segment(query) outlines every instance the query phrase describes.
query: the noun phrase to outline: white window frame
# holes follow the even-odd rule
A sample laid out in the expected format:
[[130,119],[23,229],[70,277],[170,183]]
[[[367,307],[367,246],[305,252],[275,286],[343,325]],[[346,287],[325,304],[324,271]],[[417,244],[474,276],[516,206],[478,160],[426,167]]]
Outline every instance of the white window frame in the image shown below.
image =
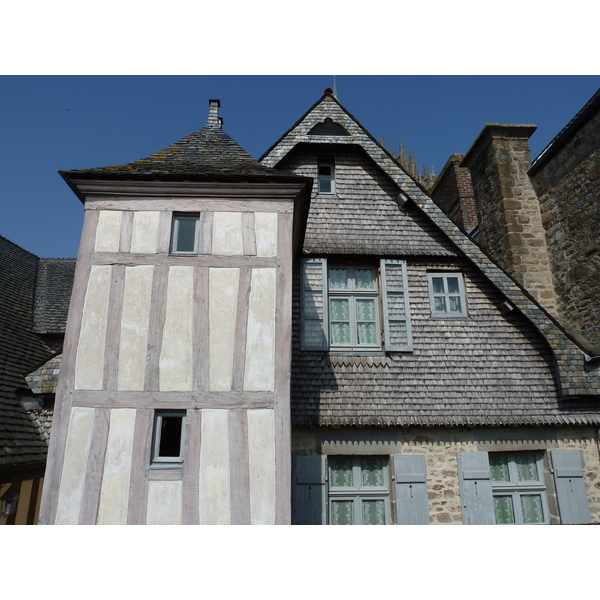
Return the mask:
[[[389,456],[347,456],[341,455],[328,457],[327,475],[328,485],[328,508],[327,523],[331,525],[332,504],[338,501],[352,501],[354,524],[362,525],[362,502],[372,500],[384,500],[385,525],[391,524],[390,499]],[[361,486],[361,463],[362,459],[380,459],[383,463],[383,474],[384,486]],[[332,487],[331,466],[336,459],[351,459],[353,463],[352,471],[353,475],[353,486],[343,487]]]
[[[529,452],[489,452],[488,459],[495,455],[499,455],[506,456],[509,476],[509,481],[501,481],[491,480],[492,492],[492,498],[509,496],[512,500],[513,510],[515,521],[513,524],[521,525],[526,524],[523,520],[521,500],[522,496],[535,495],[539,495],[541,499],[543,518],[542,523],[527,523],[537,525],[549,524],[549,514],[547,502],[546,489],[544,481],[543,458],[542,453],[533,451]],[[518,455],[524,454],[532,454],[535,458],[535,462],[538,475],[538,479],[530,481],[520,481],[518,477],[517,465],[516,460]]]
[[[317,163],[317,193],[320,195],[332,195],[336,193],[335,176],[335,165],[333,161],[327,160],[319,160]],[[321,183],[329,183],[330,191],[323,191],[321,188]],[[321,174],[320,170],[322,167],[331,169],[329,174]]]
[[[464,278],[462,272],[427,272],[431,315],[431,319],[464,319],[468,318],[468,314]],[[458,279],[459,293],[450,293],[448,290],[448,278]],[[443,281],[444,289],[444,293],[434,293],[433,278],[441,278]],[[461,306],[461,311],[455,311],[451,312],[449,309],[450,304],[449,299],[459,297]],[[445,312],[436,310],[435,299],[440,297],[444,298],[446,308]]]
[[[181,466],[184,460],[185,437],[186,421],[186,410],[159,410],[155,412],[152,444],[151,463],[153,467],[160,467],[165,468],[177,466]],[[174,417],[181,418],[180,452],[178,456],[161,456],[160,451],[162,427],[162,422],[164,417]]]
[[[198,254],[199,242],[199,223],[200,217],[199,213],[189,213],[175,212],[172,216],[172,228],[170,250],[170,254],[187,255]],[[179,224],[183,221],[194,221],[195,225],[194,232],[194,249],[191,251],[187,251],[177,250],[177,242],[179,234]]]
[[[327,274],[327,292],[329,337],[331,350],[360,351],[381,351],[381,327],[380,304],[380,293],[377,267],[366,264],[351,264],[344,262],[337,263],[333,261],[328,261]],[[356,301],[362,299],[374,300],[375,316],[375,329],[378,341],[374,344],[358,344],[358,323],[356,307]],[[331,300],[349,300],[350,344],[333,344],[333,321],[331,307]],[[356,269],[368,269],[374,273],[374,288],[367,290],[356,289],[355,278]],[[331,284],[331,273],[332,269],[348,269],[348,287],[344,289],[334,289]]]

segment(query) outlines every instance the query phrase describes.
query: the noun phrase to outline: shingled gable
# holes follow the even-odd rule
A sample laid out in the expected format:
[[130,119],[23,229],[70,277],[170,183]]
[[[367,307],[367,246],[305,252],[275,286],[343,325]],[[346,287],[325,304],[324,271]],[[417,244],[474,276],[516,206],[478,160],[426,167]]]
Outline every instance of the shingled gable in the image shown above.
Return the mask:
[[300,178],[287,176],[276,170],[262,165],[245,151],[228,135],[222,129],[222,119],[218,116],[219,100],[210,100],[209,118],[205,126],[162,150],[142,159],[122,165],[65,171],[58,172],[83,202],[85,196],[78,182],[94,180],[129,181],[179,181],[218,182],[256,182],[273,181],[281,183],[299,183]]
[[[460,231],[432,200],[418,183],[413,180],[391,156],[334,97],[331,90],[326,90],[322,98],[259,159],[264,166],[275,168],[296,148],[304,144],[331,144],[359,146],[372,160],[399,188],[397,200],[398,204],[412,203],[451,243],[454,248],[469,261],[542,333],[553,351],[559,376],[561,392],[564,396],[583,396],[600,394],[600,365],[598,360],[591,360],[582,347],[576,343],[554,319],[546,312],[512,279],[489,258],[473,241]],[[331,135],[331,124],[325,131],[326,135],[314,135],[319,132],[318,124],[325,123],[328,118],[348,134]]]

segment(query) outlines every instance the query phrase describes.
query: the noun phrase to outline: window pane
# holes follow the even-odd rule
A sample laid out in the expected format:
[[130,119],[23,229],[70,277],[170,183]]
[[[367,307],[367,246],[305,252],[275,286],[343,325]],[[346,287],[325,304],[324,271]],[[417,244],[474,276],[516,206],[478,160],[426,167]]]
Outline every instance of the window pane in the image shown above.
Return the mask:
[[350,345],[351,341],[350,336],[350,327],[348,323],[332,323],[331,330],[332,345]]
[[435,312],[446,312],[446,305],[445,298],[443,297],[435,297],[434,300],[435,308]]
[[354,525],[353,502],[349,500],[339,501],[331,501],[331,514],[330,519],[332,525]]
[[432,284],[433,292],[437,294],[444,293],[444,281],[443,277],[433,277],[432,280]]
[[539,477],[537,467],[536,455],[532,453],[517,453],[515,457],[517,468],[518,477],[519,481],[539,481]]
[[375,289],[375,274],[373,269],[355,269],[355,285],[356,289]]
[[348,289],[348,270],[344,268],[331,268],[330,271],[330,289]]
[[376,327],[374,323],[358,323],[357,327],[358,343],[360,345],[377,345],[378,341],[377,336]]
[[330,468],[330,487],[354,487],[353,480],[353,462],[352,458],[329,458]]
[[527,524],[536,523],[544,523],[541,495],[537,494],[535,495],[522,495],[520,498],[522,508],[523,522]]
[[509,481],[508,462],[508,458],[506,454],[490,453],[489,455],[489,459],[491,478],[492,481],[500,481],[507,482]]
[[356,313],[358,321],[375,321],[375,299],[356,299]]
[[378,457],[373,459],[361,459],[361,470],[362,476],[361,487],[386,487],[384,479],[384,461]]
[[161,424],[159,454],[160,457],[179,457],[181,454],[181,439],[183,418],[178,416],[163,416],[161,419]]
[[449,297],[449,302],[450,312],[461,312],[461,304],[460,297]]
[[331,185],[331,180],[327,179],[319,179],[319,192],[324,193],[331,193],[332,186]]
[[363,500],[362,505],[362,524],[367,525],[385,525],[385,501],[381,499],[376,500]]
[[513,504],[511,496],[494,496],[493,500],[494,506],[495,520],[497,524],[506,524],[515,523]]
[[451,294],[456,294],[460,293],[459,288],[459,282],[458,277],[447,277],[446,279],[448,288],[447,292]]
[[319,176],[324,176],[331,177],[331,175],[332,167],[328,165],[321,165],[319,166],[318,167],[318,172]]
[[195,252],[195,239],[197,219],[188,217],[176,217],[177,221],[177,226],[176,230],[177,236],[175,247],[177,252]]
[[333,321],[349,321],[349,299],[330,299],[330,316]]

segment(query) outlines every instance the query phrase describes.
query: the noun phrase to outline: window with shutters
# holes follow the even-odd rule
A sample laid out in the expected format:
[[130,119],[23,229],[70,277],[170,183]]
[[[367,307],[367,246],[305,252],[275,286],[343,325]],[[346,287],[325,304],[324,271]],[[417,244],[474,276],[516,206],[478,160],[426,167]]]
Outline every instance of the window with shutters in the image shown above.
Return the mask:
[[302,324],[301,339],[303,350],[325,350],[358,352],[381,351],[406,351],[412,349],[412,342],[406,268],[405,261],[394,259],[381,259],[376,262],[335,261],[324,258],[312,258],[303,260],[302,271],[301,298]]
[[529,452],[499,453],[491,452],[489,456],[489,462],[493,501],[494,516],[496,524],[542,524],[549,523],[549,519],[543,473],[542,457],[541,453]]
[[467,310],[466,297],[463,277],[461,273],[428,273],[429,291],[432,318],[441,319],[462,319],[467,317]]
[[328,497],[328,523],[334,525],[384,525],[390,523],[388,457],[328,457],[328,478],[329,482]]

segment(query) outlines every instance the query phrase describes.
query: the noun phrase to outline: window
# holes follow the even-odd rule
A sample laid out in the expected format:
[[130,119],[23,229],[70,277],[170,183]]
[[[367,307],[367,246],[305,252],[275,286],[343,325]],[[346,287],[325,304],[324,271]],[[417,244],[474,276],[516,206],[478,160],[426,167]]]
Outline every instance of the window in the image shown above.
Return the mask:
[[431,306],[431,314],[432,318],[450,319],[455,318],[467,318],[467,309],[464,283],[462,274],[458,273],[428,273],[430,302]]
[[157,411],[155,415],[154,430],[152,452],[152,464],[155,466],[174,466],[183,462],[184,441],[185,427],[185,411]]
[[303,260],[302,273],[301,305],[302,317],[301,342],[303,350],[328,350],[352,352],[379,351],[383,348],[387,351],[406,351],[412,349],[412,342],[406,268],[405,261],[394,259],[382,259],[376,262],[329,261],[325,258],[311,258]]
[[318,170],[318,194],[335,194],[335,171],[333,162],[325,162],[319,161],[317,166]]
[[198,247],[199,213],[174,213],[173,216],[171,246],[171,253],[176,254],[193,254],[198,252]]
[[494,514],[496,524],[541,524],[549,522],[541,456],[539,453],[527,452],[517,452],[513,453],[490,453],[489,458]]
[[329,457],[328,461],[329,473],[329,524],[336,525],[383,525],[390,524],[388,470],[388,459],[381,457]]

